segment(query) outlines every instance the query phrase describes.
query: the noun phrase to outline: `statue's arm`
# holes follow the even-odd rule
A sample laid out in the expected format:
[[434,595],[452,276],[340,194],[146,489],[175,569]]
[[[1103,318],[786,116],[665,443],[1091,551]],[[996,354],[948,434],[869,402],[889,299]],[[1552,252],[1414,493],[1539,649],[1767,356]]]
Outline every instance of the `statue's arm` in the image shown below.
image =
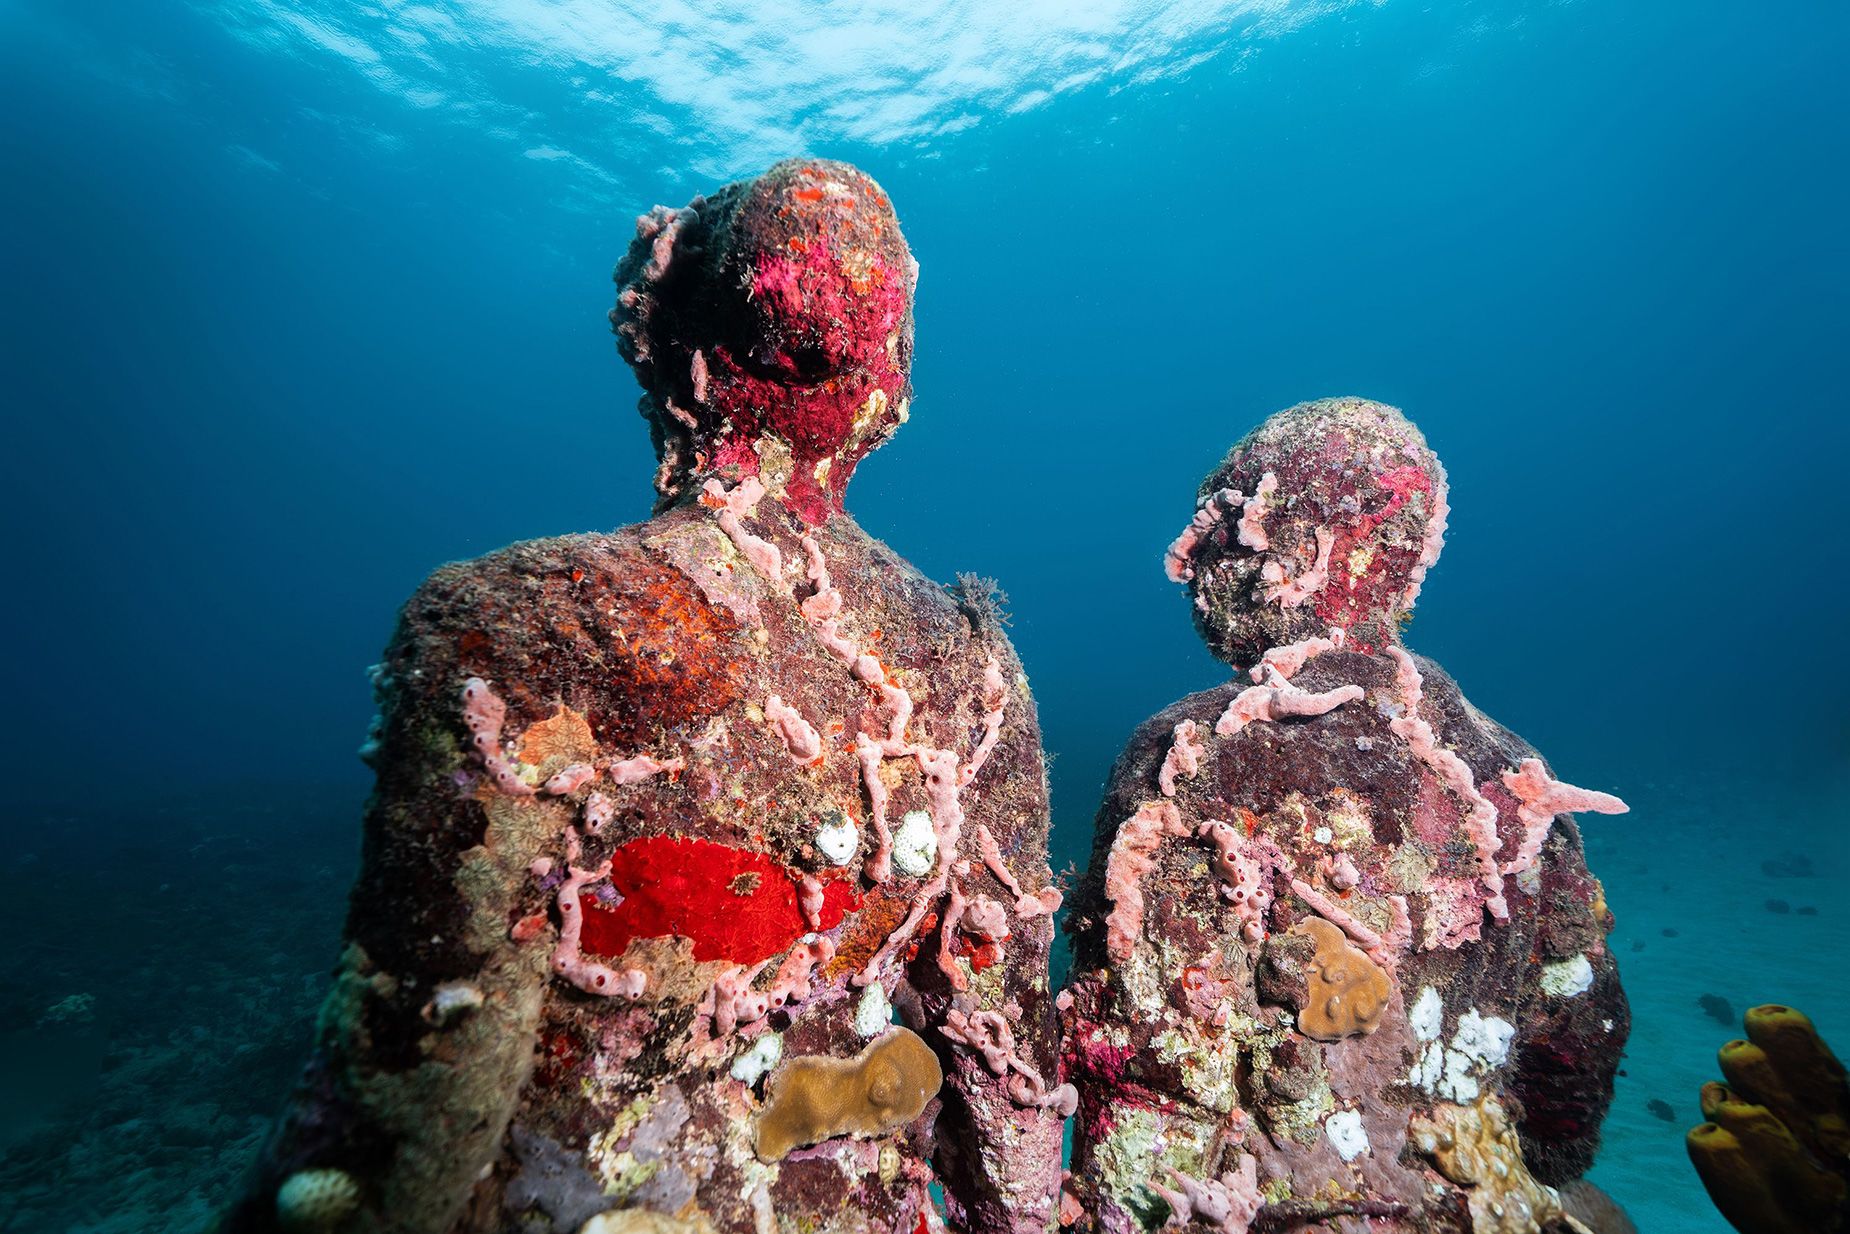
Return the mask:
[[[1586,869],[1579,831],[1571,816],[1556,818],[1542,852],[1538,895],[1528,902],[1536,915],[1531,963],[1523,967],[1512,1084],[1524,1112],[1519,1127],[1533,1174],[1555,1186],[1582,1175],[1592,1163],[1630,1026],[1629,1008],[1606,936],[1613,922],[1599,884]],[[1525,902],[1512,896],[1513,909]]]
[[467,720],[466,684],[475,679],[506,708],[502,742],[532,720],[484,631],[495,629],[495,616],[476,607],[496,589],[471,568],[449,567],[428,580],[407,605],[375,677],[380,713],[367,747],[378,777],[366,809],[361,870],[352,893],[342,952],[316,1028],[312,1056],[242,1204],[226,1217],[227,1230],[272,1230],[289,1204],[291,1178],[353,1188],[353,1230],[443,1231],[454,1225],[478,1179],[495,1159],[531,1063],[551,931],[516,942],[510,925],[532,907],[518,902],[530,885],[524,869],[564,824],[564,804],[496,784]]
[[1500,854],[1510,918],[1508,945],[1520,949],[1508,961],[1516,979],[1511,1087],[1523,1107],[1519,1127],[1532,1173],[1543,1182],[1556,1186],[1580,1176],[1591,1165],[1629,1029],[1629,1011],[1607,935],[1613,924],[1601,886],[1587,868],[1580,831],[1571,810],[1610,812],[1625,809],[1618,799],[1558,781],[1526,740],[1470,707],[1449,677],[1422,661],[1444,740],[1466,754],[1483,792],[1496,807],[1504,842]]
[[[1072,1089],[1060,1082],[1059,1028],[1047,967],[1059,899],[1048,870],[1049,810],[1039,731],[1031,696],[1012,654],[1004,654],[1010,690],[1003,728],[986,762],[963,792],[967,831],[961,849],[969,870],[951,881],[959,891],[947,907],[947,916],[960,915],[960,924],[932,940],[912,969],[947,1063],[943,1108],[937,1123],[937,1166],[954,1228],[1039,1234],[1053,1225],[1058,1201],[1063,1126],[1072,1109]],[[939,952],[949,941],[953,979],[926,951]],[[991,938],[999,910],[1008,930],[1005,938]]]

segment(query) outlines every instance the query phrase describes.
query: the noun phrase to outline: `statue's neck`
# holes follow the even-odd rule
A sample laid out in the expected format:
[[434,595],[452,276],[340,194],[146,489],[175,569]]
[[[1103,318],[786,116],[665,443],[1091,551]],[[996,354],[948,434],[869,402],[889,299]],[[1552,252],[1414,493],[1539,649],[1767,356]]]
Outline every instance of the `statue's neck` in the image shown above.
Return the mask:
[[678,460],[664,454],[664,474],[657,477],[662,506],[699,494],[711,479],[729,489],[752,477],[763,487],[763,502],[781,506],[805,526],[819,526],[843,512],[844,492],[858,459],[837,454],[808,464],[794,458],[787,444],[773,434],[750,439],[735,437],[703,442],[695,440],[683,446],[692,455]]

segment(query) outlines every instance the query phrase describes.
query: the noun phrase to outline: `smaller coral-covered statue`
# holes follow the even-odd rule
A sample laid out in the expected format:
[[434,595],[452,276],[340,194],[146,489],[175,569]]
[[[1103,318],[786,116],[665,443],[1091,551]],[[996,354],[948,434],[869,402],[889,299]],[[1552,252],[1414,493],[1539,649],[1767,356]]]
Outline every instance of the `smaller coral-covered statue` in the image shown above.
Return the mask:
[[1201,486],[1194,517],[1166,554],[1169,577],[1190,587],[1197,628],[1236,679],[1178,702],[1140,727],[1114,767],[1073,919],[1075,972],[1065,994],[1067,1074],[1081,1091],[1066,1219],[1111,1234],[1155,1229],[1509,1233],[1627,1227],[1594,1223],[1575,1183],[1591,1162],[1629,1020],[1607,936],[1611,921],[1570,812],[1624,810],[1617,798],[1561,783],[1528,745],[1475,710],[1438,666],[1405,650],[1399,632],[1440,549],[1447,513],[1445,473],[1417,430],[1395,409],[1353,398],[1303,404],[1275,415],[1238,445]]
[[305,1078],[231,1230],[702,1234],[939,1229],[928,1188],[941,1183],[947,1215],[960,1231],[1044,1232],[1055,1218],[1063,1122],[1076,1097],[1055,1080],[1057,1024],[1045,973],[1059,895],[1046,868],[1047,796],[1034,705],[987,588],[945,592],[860,528],[841,506],[854,467],[907,418],[915,268],[890,204],[874,181],[847,165],[803,160],[644,218],[617,275],[616,336],[639,378],[660,461],[656,518],[615,532],[533,541],[438,571],[409,602],[377,676],[382,715],[369,754],[378,774],[342,959]]
[[1724,1081],[1705,1084],[1699,1094],[1705,1122],[1688,1132],[1687,1144],[1691,1160],[1720,1213],[1742,1234],[1832,1234],[1850,1227],[1850,1088],[1844,1068],[1804,1013],[1778,1004],[1752,1007],[1745,1015],[1746,1038],[1725,1043],[1717,1057]]

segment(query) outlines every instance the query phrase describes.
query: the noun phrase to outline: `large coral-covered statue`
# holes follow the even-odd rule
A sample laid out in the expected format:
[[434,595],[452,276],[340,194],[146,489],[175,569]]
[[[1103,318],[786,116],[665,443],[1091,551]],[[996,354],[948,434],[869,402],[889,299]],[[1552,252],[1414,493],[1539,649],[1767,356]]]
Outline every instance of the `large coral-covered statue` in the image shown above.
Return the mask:
[[948,1216],[960,1231],[1045,1231],[1055,1215],[1062,1120],[1075,1095],[1060,1084],[1046,961],[1059,894],[1048,881],[1046,787],[1034,703],[986,588],[935,586],[841,511],[852,470],[907,417],[915,266],[882,190],[851,166],[804,160],[639,220],[612,317],[622,351],[637,370],[660,458],[657,517],[618,531],[529,542],[437,572],[410,601],[377,676],[382,713],[370,757],[378,773],[343,956],[307,1077],[230,1228],[377,1231],[907,1231],[940,1226],[927,1188],[941,1182]]
[[1240,670],[1233,681],[1182,700],[1139,727],[1113,770],[1074,919],[1075,975],[1065,995],[1067,1074],[1081,1091],[1066,1218],[1113,1234],[1155,1228],[1509,1233],[1584,1228],[1561,1191],[1589,1166],[1629,1021],[1606,934],[1611,921],[1569,812],[1623,810],[1617,798],[1560,783],[1528,745],[1475,710],[1439,667],[1404,650],[1398,632],[1440,547],[1447,511],[1445,473],[1417,430],[1394,409],[1355,398],[1305,404],[1275,415],[1235,448],[1201,486],[1194,518],[1167,553],[1169,576],[1190,586],[1197,625],[1216,654]]

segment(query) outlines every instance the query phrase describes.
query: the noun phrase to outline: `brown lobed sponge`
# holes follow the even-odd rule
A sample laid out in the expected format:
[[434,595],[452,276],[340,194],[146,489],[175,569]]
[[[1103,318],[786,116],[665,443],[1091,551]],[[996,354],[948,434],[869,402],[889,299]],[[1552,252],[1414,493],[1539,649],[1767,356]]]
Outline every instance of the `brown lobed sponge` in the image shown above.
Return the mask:
[[1306,967],[1307,994],[1298,1018],[1299,1031],[1319,1041],[1332,1041],[1372,1033],[1379,1024],[1393,988],[1387,973],[1361,950],[1350,944],[1341,930],[1325,919],[1312,917],[1296,925],[1291,932],[1311,939],[1316,952]]
[[937,1056],[916,1032],[896,1026],[881,1035],[852,1059],[815,1055],[792,1059],[773,1074],[768,1085],[766,1107],[757,1124],[756,1145],[758,1156],[767,1162],[781,1159],[792,1150],[843,1135],[873,1136],[894,1130],[917,1118],[942,1085],[942,1070]]

